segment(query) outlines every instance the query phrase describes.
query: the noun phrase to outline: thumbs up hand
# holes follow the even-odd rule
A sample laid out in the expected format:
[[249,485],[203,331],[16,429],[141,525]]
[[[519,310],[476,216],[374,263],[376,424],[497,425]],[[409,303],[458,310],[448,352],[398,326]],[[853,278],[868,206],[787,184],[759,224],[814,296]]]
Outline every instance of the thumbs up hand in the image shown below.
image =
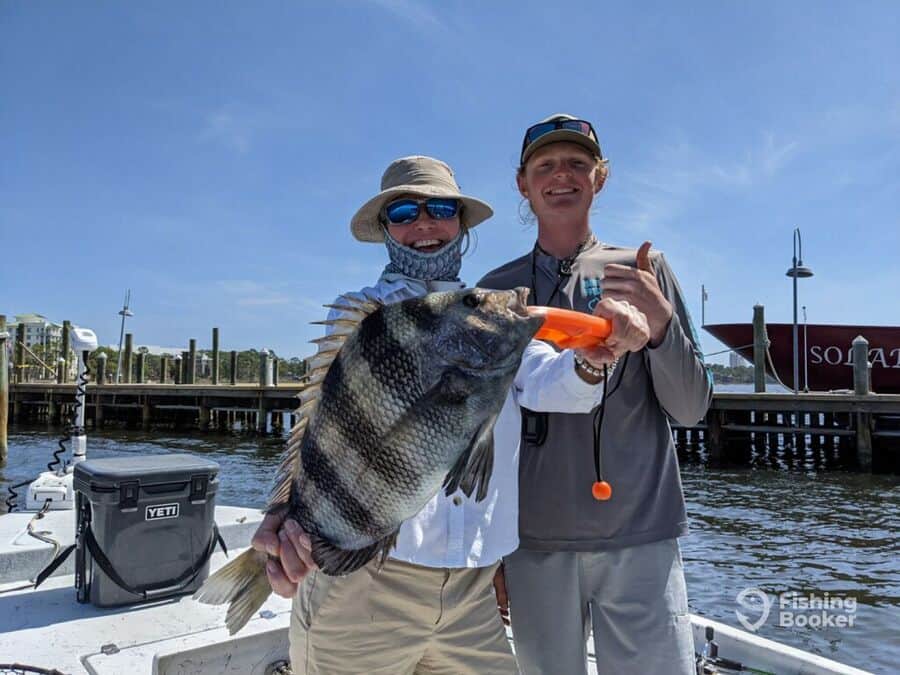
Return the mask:
[[649,254],[652,244],[646,240],[640,247],[636,255],[636,267],[625,265],[611,264],[605,265],[603,283],[603,297],[629,302],[646,315],[650,330],[650,347],[656,347],[662,342],[672,316],[673,310],[671,304],[664,296],[659,286]]

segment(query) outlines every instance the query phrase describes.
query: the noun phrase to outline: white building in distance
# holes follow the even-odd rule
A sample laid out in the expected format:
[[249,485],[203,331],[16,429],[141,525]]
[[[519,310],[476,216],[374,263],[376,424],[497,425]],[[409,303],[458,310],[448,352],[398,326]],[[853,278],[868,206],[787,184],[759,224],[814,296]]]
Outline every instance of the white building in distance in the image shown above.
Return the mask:
[[732,350],[729,354],[729,366],[733,368],[738,367],[746,366],[750,365],[748,361],[738,353]]
[[62,334],[62,324],[56,324],[40,314],[24,314],[15,316],[15,320],[7,324],[7,330],[10,336],[9,342],[13,343],[16,337],[19,325],[23,323],[25,332],[24,343],[27,347],[44,346],[48,347],[53,343],[58,343]]

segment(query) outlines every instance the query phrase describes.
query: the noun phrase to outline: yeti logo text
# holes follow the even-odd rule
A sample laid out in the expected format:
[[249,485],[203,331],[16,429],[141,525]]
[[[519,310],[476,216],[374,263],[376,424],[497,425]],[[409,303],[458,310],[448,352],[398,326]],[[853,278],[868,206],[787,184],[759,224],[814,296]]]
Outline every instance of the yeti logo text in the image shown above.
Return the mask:
[[179,503],[173,503],[171,504],[165,504],[146,507],[146,511],[145,520],[157,520],[162,519],[175,518],[179,516]]
[[743,608],[755,612],[761,612],[760,616],[754,621],[749,618],[739,611],[735,611],[736,617],[746,630],[754,632],[765,623],[768,618],[771,608],[772,602],[766,593],[756,588],[752,588],[745,589],[738,594],[736,598],[737,603]]

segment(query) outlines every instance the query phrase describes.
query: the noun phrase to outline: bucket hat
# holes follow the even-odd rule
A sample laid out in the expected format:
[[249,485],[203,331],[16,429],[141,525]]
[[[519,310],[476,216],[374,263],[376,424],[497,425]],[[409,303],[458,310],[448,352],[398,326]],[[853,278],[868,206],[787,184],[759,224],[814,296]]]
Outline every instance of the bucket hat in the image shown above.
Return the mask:
[[492,209],[487,203],[461,193],[450,167],[442,161],[426,156],[410,156],[395,160],[386,169],[381,180],[381,191],[362,206],[351,219],[351,232],[357,240],[365,242],[384,242],[384,230],[380,220],[383,207],[394,198],[406,194],[428,197],[446,197],[459,199],[462,205],[460,216],[460,223],[470,229],[492,216]]

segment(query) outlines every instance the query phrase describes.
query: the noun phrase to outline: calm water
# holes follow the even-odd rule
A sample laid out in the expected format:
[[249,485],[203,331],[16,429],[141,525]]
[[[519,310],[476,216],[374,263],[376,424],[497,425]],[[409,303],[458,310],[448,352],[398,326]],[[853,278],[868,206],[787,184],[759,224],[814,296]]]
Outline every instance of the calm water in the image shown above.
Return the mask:
[[[878,673],[900,673],[900,480],[893,476],[874,476],[842,471],[819,472],[811,465],[780,459],[770,466],[750,468],[711,468],[696,459],[703,453],[687,452],[681,467],[692,532],[682,541],[692,611],[740,628],[735,612],[742,611],[752,622],[761,612],[741,608],[735,597],[747,588],[757,588],[769,595],[794,592],[803,598],[854,598],[857,604],[852,628],[780,626],[778,602],[758,632],[764,636]],[[89,436],[89,456],[95,458],[132,453],[197,452],[221,464],[219,503],[261,507],[282,448],[282,439],[218,435],[170,435],[163,432],[108,430]],[[0,490],[5,498],[7,485],[28,479],[44,469],[58,432],[19,428],[10,430],[10,462],[0,473]],[[798,623],[822,613],[789,607]],[[849,615],[844,609],[831,609],[830,616]]]

